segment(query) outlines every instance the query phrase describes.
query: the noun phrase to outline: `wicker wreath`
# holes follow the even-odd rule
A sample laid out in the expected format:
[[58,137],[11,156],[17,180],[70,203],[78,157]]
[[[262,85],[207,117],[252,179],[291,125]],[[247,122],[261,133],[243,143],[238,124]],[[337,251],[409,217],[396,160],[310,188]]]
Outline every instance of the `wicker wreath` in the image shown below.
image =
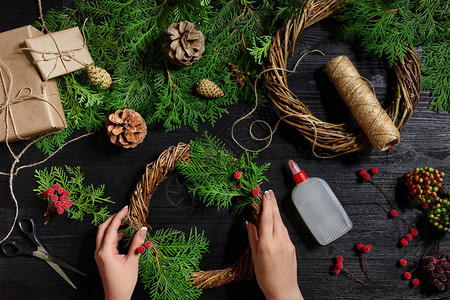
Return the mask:
[[[288,88],[286,71],[288,60],[294,55],[295,45],[304,29],[333,14],[349,2],[344,0],[308,0],[303,3],[297,16],[287,22],[286,26],[278,31],[273,38],[268,57],[269,62],[265,67],[265,85],[269,91],[269,97],[273,103],[280,118],[284,122],[292,126],[313,144],[313,153],[318,157],[330,157],[367,149],[371,147],[368,137],[362,132],[355,133],[350,131],[345,123],[339,124],[334,124],[322,121],[312,115],[306,106]],[[397,79],[396,93],[392,103],[386,111],[393,121],[396,127],[401,130],[409,120],[419,101],[419,96],[421,88],[421,64],[417,53],[413,47],[409,47],[407,53],[402,61],[395,63],[394,68]],[[315,153],[316,148],[328,154],[327,156],[321,156]]]
[[[190,144],[180,143],[176,146],[172,146],[163,152],[161,154],[157,160],[147,165],[146,170],[132,195],[130,201],[128,216],[129,225],[136,230],[144,226],[151,228],[147,223],[147,218],[150,208],[150,200],[157,187],[174,169],[177,161],[189,159],[189,152]],[[191,280],[194,285],[200,288],[205,289],[217,287],[231,282],[250,279],[252,278],[253,268],[250,245],[247,245],[245,252],[233,265],[225,269],[201,271],[195,271]],[[259,225],[261,209],[261,196],[258,196],[257,200],[252,203],[252,209],[250,215],[250,221]],[[261,190],[259,195],[262,195]]]

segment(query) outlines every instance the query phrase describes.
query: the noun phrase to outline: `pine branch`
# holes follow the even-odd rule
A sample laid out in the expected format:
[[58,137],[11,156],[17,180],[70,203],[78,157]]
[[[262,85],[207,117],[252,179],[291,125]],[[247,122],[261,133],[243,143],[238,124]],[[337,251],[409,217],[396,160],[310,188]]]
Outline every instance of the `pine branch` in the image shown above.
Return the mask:
[[56,184],[68,191],[70,195],[66,197],[67,201],[71,201],[73,205],[66,209],[69,218],[82,221],[87,214],[93,214],[93,219],[92,223],[96,226],[105,221],[110,215],[107,209],[106,203],[113,203],[109,197],[103,198],[104,190],[104,185],[96,188],[92,185],[84,186],[84,175],[81,171],[81,167],[72,167],[66,166],[65,168],[59,167],[51,167],[49,171],[47,168],[40,170],[36,169],[35,174],[38,186],[35,190],[38,196],[47,200],[50,209],[54,207],[55,203],[43,193]]

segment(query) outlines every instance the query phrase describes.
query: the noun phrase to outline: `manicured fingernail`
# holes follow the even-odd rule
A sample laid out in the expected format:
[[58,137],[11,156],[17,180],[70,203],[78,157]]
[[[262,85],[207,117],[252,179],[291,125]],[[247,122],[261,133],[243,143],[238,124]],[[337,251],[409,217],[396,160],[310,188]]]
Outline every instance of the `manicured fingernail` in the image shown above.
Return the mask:
[[263,193],[267,195],[269,192],[270,191],[266,191]]
[[246,220],[245,222],[247,230],[248,230],[248,226],[249,222]]
[[123,210],[128,209],[128,205],[126,205],[126,206],[121,209]]
[[141,237],[145,237],[148,229],[146,228],[148,227],[142,227],[139,232],[139,233]]

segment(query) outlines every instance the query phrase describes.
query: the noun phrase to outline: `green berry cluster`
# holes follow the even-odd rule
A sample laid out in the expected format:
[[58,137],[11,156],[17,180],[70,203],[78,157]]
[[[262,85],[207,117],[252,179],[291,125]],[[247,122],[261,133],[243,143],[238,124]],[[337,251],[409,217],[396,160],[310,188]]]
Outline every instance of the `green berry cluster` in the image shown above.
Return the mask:
[[415,170],[405,174],[405,182],[409,190],[410,194],[407,199],[411,200],[416,199],[420,201],[422,209],[427,210],[431,205],[431,208],[428,213],[428,219],[435,227],[446,232],[450,232],[450,198],[448,193],[443,186],[443,181],[444,173],[429,167],[417,168]]

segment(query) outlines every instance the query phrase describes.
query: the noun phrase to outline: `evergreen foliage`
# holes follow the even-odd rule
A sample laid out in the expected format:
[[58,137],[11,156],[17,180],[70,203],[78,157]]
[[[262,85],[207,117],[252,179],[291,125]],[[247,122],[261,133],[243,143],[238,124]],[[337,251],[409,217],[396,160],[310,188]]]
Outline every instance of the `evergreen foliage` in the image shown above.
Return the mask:
[[[247,205],[251,204],[254,199],[252,195],[252,190],[258,187],[266,178],[262,173],[269,168],[270,164],[265,164],[259,167],[253,162],[257,157],[257,153],[251,153],[246,152],[239,158],[235,157],[233,153],[225,148],[222,142],[215,138],[205,134],[203,138],[198,138],[190,143],[190,156],[189,160],[177,162],[177,167],[184,176],[194,185],[190,190],[194,196],[198,194],[207,206],[215,206],[219,209],[224,208],[232,208],[235,212],[239,212]],[[233,175],[237,171],[243,175],[239,180],[236,180]]]
[[[61,11],[51,11],[44,17],[49,30],[56,31],[76,26],[82,27],[85,18],[89,18],[86,24],[85,31],[88,47],[96,65],[102,67],[112,75],[113,85],[107,90],[101,90],[91,84],[83,70],[57,78],[64,110],[67,116],[69,129],[57,136],[43,140],[38,145],[44,152],[49,153],[62,144],[64,140],[74,129],[99,130],[106,119],[101,111],[111,111],[127,107],[136,110],[145,118],[147,123],[156,121],[162,122],[168,132],[185,124],[197,130],[199,122],[210,122],[213,126],[217,119],[227,113],[226,106],[237,102],[239,97],[251,99],[252,91],[250,82],[242,88],[233,81],[232,74],[226,69],[226,63],[231,62],[244,71],[250,71],[254,76],[260,67],[251,57],[246,47],[263,35],[271,36],[285,17],[294,12],[294,7],[298,7],[298,2],[293,0],[274,1],[220,0],[211,5],[209,0],[197,0],[185,1],[95,0],[85,1],[77,0],[73,9],[67,8]],[[162,33],[171,23],[185,20],[191,21],[204,33],[206,41],[206,49],[201,60],[189,67],[177,67],[166,62],[162,49]],[[195,84],[203,78],[209,79],[218,84],[226,94],[223,98],[209,100],[198,96],[195,91]],[[276,4],[285,9],[276,8]]]
[[66,209],[69,218],[83,221],[86,214],[92,214],[93,218],[92,223],[97,226],[102,223],[111,215],[104,204],[115,202],[103,197],[104,191],[104,185],[95,188],[93,185],[84,185],[84,175],[81,171],[80,167],[75,167],[65,166],[65,168],[59,167],[52,167],[49,169],[45,168],[41,170],[35,169],[35,176],[37,179],[38,188],[34,189],[39,197],[44,198],[49,201],[51,200],[43,196],[43,192],[56,183],[69,192],[73,205]]
[[387,58],[390,65],[402,60],[407,50],[407,46],[424,46],[422,63],[424,72],[423,88],[430,91],[435,98],[431,101],[430,106],[436,112],[443,110],[450,111],[450,60],[448,59],[450,52],[450,2],[446,0],[398,0],[394,1],[376,0],[351,0],[352,4],[346,7],[344,15],[345,28],[348,33],[354,34],[362,38],[362,46],[368,51]]

